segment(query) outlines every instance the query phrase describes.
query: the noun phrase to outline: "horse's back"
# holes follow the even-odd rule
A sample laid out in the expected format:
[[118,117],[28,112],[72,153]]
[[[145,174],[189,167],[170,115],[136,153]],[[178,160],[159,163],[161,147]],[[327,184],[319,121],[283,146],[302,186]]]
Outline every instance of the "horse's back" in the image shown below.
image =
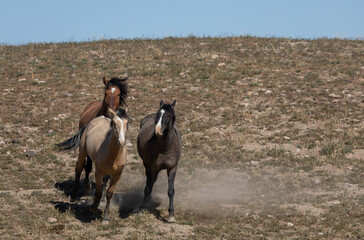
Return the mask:
[[79,124],[79,129],[91,122],[94,118],[98,117],[99,111],[101,110],[102,106],[102,101],[95,101],[90,103],[85,107],[85,108],[80,117]]
[[156,114],[151,114],[143,118],[140,124],[140,130],[139,130],[137,142],[138,148],[143,148],[148,141],[153,137],[154,133],[154,126],[155,122]]

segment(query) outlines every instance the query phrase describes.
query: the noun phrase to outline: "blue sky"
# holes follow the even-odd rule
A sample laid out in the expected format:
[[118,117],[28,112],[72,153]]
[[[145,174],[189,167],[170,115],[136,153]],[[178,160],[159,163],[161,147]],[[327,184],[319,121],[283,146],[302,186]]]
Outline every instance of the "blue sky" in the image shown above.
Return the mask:
[[364,0],[239,0],[185,0],[181,1],[173,0],[132,0],[126,1],[106,0],[102,1],[88,0],[64,0],[60,1],[50,0],[0,0],[0,43],[13,45],[34,42],[53,42],[86,41],[96,39],[153,38],[161,38],[171,36],[182,37],[191,35],[200,36],[234,36],[247,35],[269,37],[313,38],[324,37],[335,38],[364,39]]

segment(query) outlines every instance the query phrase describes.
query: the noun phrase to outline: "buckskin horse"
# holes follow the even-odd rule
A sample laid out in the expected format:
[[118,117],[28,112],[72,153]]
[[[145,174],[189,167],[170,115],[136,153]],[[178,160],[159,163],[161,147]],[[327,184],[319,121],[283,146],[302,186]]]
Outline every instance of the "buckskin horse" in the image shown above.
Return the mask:
[[71,196],[71,202],[76,199],[79,188],[80,175],[85,165],[85,161],[87,156],[95,163],[95,174],[96,190],[93,203],[91,206],[91,210],[95,213],[99,205],[102,195],[102,188],[103,178],[107,175],[111,175],[110,185],[106,193],[107,202],[104,212],[103,223],[109,223],[109,209],[110,201],[113,195],[114,189],[121,176],[123,168],[126,162],[127,156],[126,140],[128,125],[128,120],[127,109],[118,108],[116,111],[108,109],[109,118],[102,116],[95,118],[87,125],[83,127],[73,136],[59,145],[60,150],[73,150],[79,147],[79,151],[78,160],[76,165],[74,186]]
[[162,99],[158,112],[145,117],[141,122],[137,140],[137,147],[139,155],[142,158],[145,169],[145,173],[147,178],[146,185],[144,191],[143,209],[145,208],[150,199],[153,186],[157,179],[159,172],[163,169],[167,169],[168,179],[169,215],[168,222],[175,222],[173,200],[175,191],[174,188],[174,182],[177,169],[177,165],[182,153],[182,139],[175,123],[176,118],[174,112],[176,101],[171,104],[165,104]]
[[[109,80],[104,77],[103,82],[105,86],[104,90],[105,92],[103,101],[95,101],[88,104],[85,108],[83,112],[80,117],[79,124],[79,130],[90,122],[90,121],[99,116],[106,116],[108,108],[115,110],[121,106],[127,106],[125,101],[127,97],[128,93],[127,82],[128,78],[124,78],[122,79],[115,77]],[[87,161],[85,165],[85,177],[83,185],[87,188],[89,188],[89,175],[92,170],[92,160],[87,156]]]

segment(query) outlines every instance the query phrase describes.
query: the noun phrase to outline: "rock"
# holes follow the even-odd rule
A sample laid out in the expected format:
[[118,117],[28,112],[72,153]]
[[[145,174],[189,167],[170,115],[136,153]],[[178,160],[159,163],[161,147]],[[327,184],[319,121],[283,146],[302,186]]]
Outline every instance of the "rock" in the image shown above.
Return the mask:
[[251,163],[250,164],[255,166],[259,165],[259,161],[255,161],[253,160],[249,162]]
[[22,142],[18,139],[12,139],[12,143],[17,143],[17,144]]
[[219,56],[220,55],[214,54],[210,57],[213,59],[217,59]]
[[336,98],[340,98],[340,96],[333,93],[329,95],[329,97]]
[[36,153],[34,152],[35,151],[29,150],[25,152],[26,157],[29,157],[27,158],[32,157],[36,156]]
[[270,90],[266,90],[265,93],[267,94],[271,94],[273,92]]
[[327,205],[330,206],[339,205],[341,202],[338,200],[335,200],[327,202]]
[[58,222],[57,221],[57,219],[52,217],[48,217],[47,220],[47,222],[52,223]]
[[287,225],[289,227],[293,227],[295,225],[292,223],[288,222]]

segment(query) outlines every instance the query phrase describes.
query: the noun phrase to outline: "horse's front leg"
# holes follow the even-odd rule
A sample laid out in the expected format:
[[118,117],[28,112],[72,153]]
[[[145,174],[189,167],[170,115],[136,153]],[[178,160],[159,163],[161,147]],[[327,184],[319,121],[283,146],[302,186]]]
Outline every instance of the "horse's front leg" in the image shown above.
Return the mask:
[[154,172],[148,167],[146,167],[146,171],[145,171],[147,179],[146,185],[144,191],[144,198],[142,208],[146,209],[149,201],[150,201],[151,197],[151,195],[154,184],[156,181],[158,177],[159,171],[155,172]]
[[91,207],[91,211],[94,212],[96,211],[99,205],[102,195],[102,181],[103,177],[101,172],[100,170],[96,168],[95,171],[95,175],[96,189],[94,199],[94,201]]
[[104,216],[102,221],[104,224],[108,224],[109,222],[109,212],[110,202],[113,195],[116,184],[119,180],[121,176],[121,172],[111,176],[110,185],[107,191],[106,195],[107,201],[106,206],[104,212]]
[[169,169],[167,170],[168,178],[168,188],[169,206],[169,210],[168,208],[169,213],[168,222],[175,222],[176,220],[174,216],[174,207],[173,202],[175,190],[174,189],[174,182],[177,169],[177,167],[176,165],[173,169],[169,170]]

